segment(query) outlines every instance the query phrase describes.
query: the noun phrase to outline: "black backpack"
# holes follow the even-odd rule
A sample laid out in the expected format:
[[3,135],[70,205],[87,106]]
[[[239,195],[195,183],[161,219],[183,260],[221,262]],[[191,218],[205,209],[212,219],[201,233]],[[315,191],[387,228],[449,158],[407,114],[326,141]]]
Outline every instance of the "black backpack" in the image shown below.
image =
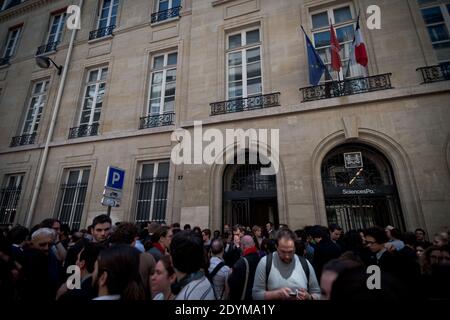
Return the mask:
[[226,265],[222,260],[220,263],[216,265],[216,266],[211,272],[210,274],[208,271],[207,276],[207,277],[213,287],[213,292],[216,299],[217,300],[221,298],[222,298],[223,292],[221,293],[220,297],[217,297],[214,289],[213,280],[214,277],[222,267]]
[[[304,257],[297,255],[297,256],[299,259],[306,276],[307,280],[307,291],[309,291],[309,282],[310,272],[309,267],[307,261]],[[273,253],[271,253],[266,256],[266,289],[267,291],[268,281],[268,280],[272,265]]]

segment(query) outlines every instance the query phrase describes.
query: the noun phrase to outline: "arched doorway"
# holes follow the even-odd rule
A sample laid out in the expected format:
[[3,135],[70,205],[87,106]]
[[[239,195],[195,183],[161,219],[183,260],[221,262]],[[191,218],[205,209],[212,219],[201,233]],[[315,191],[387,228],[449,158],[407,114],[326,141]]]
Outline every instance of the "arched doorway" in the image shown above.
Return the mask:
[[361,144],[346,144],[335,148],[328,153],[322,162],[321,173],[328,224],[336,223],[342,226],[345,230],[365,228],[372,226],[381,226],[392,225],[402,230],[406,229],[398,195],[397,188],[391,165],[384,155],[374,148]]
[[246,164],[230,164],[225,168],[223,176],[223,206],[222,225],[227,224],[231,225],[240,224],[251,227],[254,225],[264,226],[268,221],[272,221],[275,225],[279,224],[276,175],[261,175],[261,168],[270,166],[262,165],[258,160],[258,164],[248,164],[248,154],[246,160]]

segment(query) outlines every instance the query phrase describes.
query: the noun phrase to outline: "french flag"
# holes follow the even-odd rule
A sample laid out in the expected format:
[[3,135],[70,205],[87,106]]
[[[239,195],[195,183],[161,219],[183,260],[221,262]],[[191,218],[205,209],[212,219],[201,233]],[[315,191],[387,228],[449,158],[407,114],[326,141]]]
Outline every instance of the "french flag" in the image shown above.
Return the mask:
[[367,67],[368,61],[368,57],[366,48],[360,28],[359,21],[359,15],[358,18],[355,32],[355,36],[353,42],[353,50],[355,57],[356,62],[365,67]]

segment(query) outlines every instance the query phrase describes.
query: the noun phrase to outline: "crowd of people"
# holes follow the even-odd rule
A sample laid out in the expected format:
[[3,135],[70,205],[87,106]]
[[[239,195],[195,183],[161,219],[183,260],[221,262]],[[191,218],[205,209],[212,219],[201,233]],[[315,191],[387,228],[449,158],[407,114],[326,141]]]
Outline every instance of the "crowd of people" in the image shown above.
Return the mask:
[[[393,226],[344,231],[339,225],[324,226],[316,225],[293,231],[286,225],[275,226],[270,221],[264,226],[234,226],[224,225],[224,229],[213,231],[174,223],[170,226],[153,222],[141,224],[122,222],[113,225],[109,215],[98,215],[87,229],[73,231],[55,219],[47,219],[30,229],[19,225],[3,230],[0,234],[0,301],[60,301],[77,302],[93,300],[226,300],[236,301],[263,300],[398,300],[402,299],[423,300],[449,300],[450,282],[450,251],[448,230],[439,233],[429,242],[423,229],[403,233]],[[370,267],[379,266],[379,279]]]

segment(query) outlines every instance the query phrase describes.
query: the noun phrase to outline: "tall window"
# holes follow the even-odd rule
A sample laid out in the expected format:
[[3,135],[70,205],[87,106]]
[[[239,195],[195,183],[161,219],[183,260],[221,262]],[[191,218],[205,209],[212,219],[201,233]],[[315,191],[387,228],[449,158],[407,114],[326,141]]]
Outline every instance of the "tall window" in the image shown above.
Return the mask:
[[[429,5],[424,4],[421,9],[421,13],[428,31],[429,36],[436,53],[438,61],[441,62],[450,61],[450,1],[426,1],[429,3],[435,3],[434,5],[428,4]],[[440,2],[447,2],[446,4]],[[418,4],[421,4],[420,0]]]
[[136,222],[138,222],[149,221],[148,220],[161,222],[165,221],[165,217],[167,202],[168,179],[169,175],[169,162],[156,162],[154,163],[143,163],[140,169],[140,177],[136,180],[137,188]]
[[2,7],[1,5],[1,10],[6,10],[20,4],[27,0],[4,0]]
[[334,7],[311,13],[312,25],[312,30],[314,45],[318,53],[321,57],[329,72],[325,72],[322,81],[331,80],[330,76],[334,79],[338,79],[338,74],[331,69],[330,29],[330,19],[335,29],[337,38],[341,47],[340,56],[342,64],[342,68],[339,75],[340,79],[359,76],[363,74],[363,68],[358,64],[349,64],[350,56],[352,49],[352,43],[354,36],[354,31],[356,24],[352,9],[348,4],[343,6]]
[[13,224],[16,214],[19,200],[21,192],[24,175],[22,174],[15,174],[6,176],[5,182],[2,189],[0,191],[0,224]]
[[117,10],[118,10],[119,0],[103,0],[100,12],[99,11],[98,29],[105,28],[111,26],[115,26],[116,24]]
[[3,58],[8,58],[14,55],[15,51],[16,51],[21,30],[22,26],[18,26],[10,29],[9,30],[5,47],[3,54]]
[[149,96],[148,113],[150,115],[155,115],[174,112],[175,99],[176,81],[177,52],[173,52],[155,56],[153,57],[151,77],[151,82],[149,92],[150,92]]
[[243,98],[262,94],[262,81],[260,48],[261,46],[259,29],[245,30],[238,33],[228,35],[227,68],[227,99]]
[[181,0],[157,0],[157,6],[156,11],[153,15],[152,13],[151,21],[152,23],[162,21],[179,16],[179,14],[181,6]]
[[62,37],[62,32],[64,27],[66,15],[65,12],[60,12],[62,13],[58,13],[52,14],[51,19],[50,27],[48,32],[46,44],[57,43],[59,43]]
[[159,0],[158,3],[158,12],[166,10],[173,8],[178,7],[181,5],[181,0]]
[[101,111],[106,85],[106,81],[108,70],[107,66],[102,68],[94,69],[89,71],[86,81],[85,93],[83,98],[83,102],[79,125],[80,127],[93,126],[98,127],[98,123],[100,118]]
[[72,229],[79,229],[85,201],[90,172],[90,168],[86,168],[82,169],[71,169],[66,172],[64,183],[61,185],[60,196],[60,205],[58,215],[58,219],[63,223],[69,224]]
[[26,117],[23,126],[21,134],[24,135],[31,135],[36,133],[39,125],[42,113],[43,108],[46,102],[49,79],[44,81],[36,82],[33,86],[29,102]]

